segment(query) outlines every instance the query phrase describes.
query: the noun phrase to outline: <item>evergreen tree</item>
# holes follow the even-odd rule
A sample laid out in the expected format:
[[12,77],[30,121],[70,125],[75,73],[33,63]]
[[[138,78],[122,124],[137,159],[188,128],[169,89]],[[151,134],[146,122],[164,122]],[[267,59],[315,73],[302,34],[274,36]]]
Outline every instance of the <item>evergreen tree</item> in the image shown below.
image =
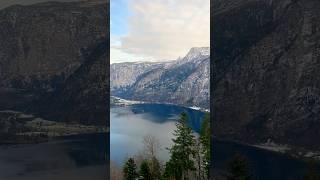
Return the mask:
[[177,162],[174,161],[176,158],[177,160],[176,153],[173,153],[171,156],[170,160],[167,163],[166,161],[164,176],[166,179],[170,179],[171,180],[171,179],[180,180],[182,179],[182,171],[181,166],[176,166]]
[[140,177],[144,179],[145,180],[150,180],[152,179],[150,170],[149,165],[147,161],[143,161],[141,164],[140,169]]
[[161,170],[161,166],[157,158],[156,157],[152,157],[150,162],[150,166],[151,174],[153,180],[160,180],[162,179]]
[[188,120],[187,115],[186,113],[182,113],[177,123],[176,124],[177,129],[174,132],[175,139],[172,139],[174,143],[172,147],[169,149],[171,156],[170,155],[170,160],[166,163],[165,174],[166,177],[174,176],[176,180],[183,180],[188,178],[188,173],[189,171],[193,171],[195,170],[193,158],[194,158],[196,151],[195,153],[194,147],[196,142],[192,130],[188,125]]
[[201,153],[203,157],[202,163],[203,163],[205,174],[206,178],[209,179],[210,163],[210,139],[211,141],[210,134],[211,134],[210,127],[210,115],[208,112],[205,116],[201,126],[200,135],[200,142],[202,146],[201,151]]
[[206,179],[204,170],[205,168],[204,169],[203,155],[204,157],[202,150],[203,152],[203,148],[200,141],[198,140],[200,139],[197,139],[195,148],[196,152],[196,157],[195,159],[197,168],[196,179],[199,180],[204,180]]
[[248,165],[248,161],[247,161],[246,157],[243,156],[239,154],[236,154],[230,162],[229,160],[228,167],[228,171],[227,180],[250,180],[251,178],[249,171]]
[[138,177],[137,168],[133,158],[129,158],[127,162],[125,163],[123,171],[124,175],[124,179],[127,180],[134,180]]

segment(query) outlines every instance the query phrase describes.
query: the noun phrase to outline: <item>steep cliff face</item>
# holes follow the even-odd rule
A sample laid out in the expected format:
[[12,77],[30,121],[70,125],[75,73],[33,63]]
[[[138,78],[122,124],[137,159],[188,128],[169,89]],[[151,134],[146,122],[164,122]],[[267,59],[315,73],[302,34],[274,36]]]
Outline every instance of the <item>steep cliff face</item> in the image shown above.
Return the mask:
[[[209,108],[209,76],[210,74],[209,69],[210,55],[209,48],[192,48],[184,58],[169,62],[161,63],[129,63],[115,64],[111,65],[111,77],[110,82],[121,82],[126,85],[119,88],[115,88],[111,85],[112,90],[111,94],[119,97],[137,100],[141,100],[151,102],[171,103],[188,106],[199,106],[205,108]],[[120,74],[122,72],[132,72],[128,74],[124,73]]]
[[316,0],[299,0],[295,1],[285,0],[278,1],[261,0],[257,1],[241,1],[229,4],[229,1],[213,7],[217,9],[213,15],[213,45],[212,50],[214,55],[213,60],[212,72],[214,76],[212,87],[213,104],[214,132],[216,136],[253,144],[265,142],[269,139],[277,143],[320,150],[320,143],[314,140],[320,136],[320,81],[319,77],[320,63],[319,59],[320,45],[320,15],[319,10],[320,2]]
[[57,3],[52,2],[26,6],[21,6],[17,5],[4,9],[0,11],[0,87],[6,87],[39,90],[39,89],[52,90],[58,86],[84,62],[83,51],[87,48],[95,44],[99,40],[107,36],[107,10],[106,5],[97,5],[86,3]]
[[0,94],[1,98],[0,105],[1,109],[11,109],[28,112],[50,120],[60,121],[77,122],[88,124],[107,124],[107,104],[109,88],[108,89],[109,59],[109,32],[108,28],[109,20],[109,8],[108,1],[82,2],[60,3],[52,2],[37,4],[29,6],[13,6],[0,11]]
[[195,105],[201,107],[209,108],[210,94],[209,95],[210,85],[210,58],[207,58],[199,64],[196,70],[191,74],[179,85],[177,89],[172,96],[172,99],[174,99],[176,103],[185,102],[189,103],[189,105]]
[[74,73],[70,75],[61,87],[52,93],[48,93],[42,96],[41,97],[40,101],[36,101],[35,111],[42,115],[44,117],[48,119],[67,122],[79,122],[83,124],[109,125],[109,121],[107,121],[107,117],[109,117],[108,111],[109,111],[107,103],[108,103],[109,93],[108,77],[109,71],[108,61],[109,57],[109,40],[103,40],[88,50],[88,55],[85,55],[85,61],[81,65]]
[[111,64],[110,67],[110,85],[111,91],[119,91],[117,90],[121,89],[125,90],[128,86],[129,87],[133,84],[134,84],[137,79],[137,77],[144,73],[149,71],[152,70],[163,67],[164,65],[163,63],[143,62],[133,62],[131,63],[127,62],[125,63],[119,63]]

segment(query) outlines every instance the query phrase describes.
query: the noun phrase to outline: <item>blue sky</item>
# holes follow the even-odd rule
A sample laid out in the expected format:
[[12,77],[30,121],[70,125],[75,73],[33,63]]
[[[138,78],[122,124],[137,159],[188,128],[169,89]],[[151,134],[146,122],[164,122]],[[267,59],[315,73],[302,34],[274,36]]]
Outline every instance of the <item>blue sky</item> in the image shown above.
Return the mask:
[[121,37],[127,36],[128,32],[128,24],[130,13],[128,1],[131,1],[129,0],[111,0],[110,3],[110,34],[111,40],[110,38],[111,50],[111,63],[136,61],[136,60],[140,58],[131,53],[128,53],[120,49],[121,45]]
[[110,0],[111,15],[110,19],[111,35],[110,63],[141,61],[164,61],[173,60],[185,56],[191,47],[209,47],[210,41],[210,0]]
[[129,13],[128,8],[128,0],[111,0],[110,7],[111,7],[110,9],[111,29],[111,35],[115,36],[119,36],[124,35],[127,33],[127,21]]

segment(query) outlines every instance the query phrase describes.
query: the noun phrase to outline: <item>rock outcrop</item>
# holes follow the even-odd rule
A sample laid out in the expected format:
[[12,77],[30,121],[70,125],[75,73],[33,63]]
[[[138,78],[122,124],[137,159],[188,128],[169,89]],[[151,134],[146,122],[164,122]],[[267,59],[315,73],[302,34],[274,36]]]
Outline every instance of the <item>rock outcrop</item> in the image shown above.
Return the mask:
[[[0,11],[0,91],[1,99],[6,96],[6,100],[0,101],[0,107],[3,109],[12,109],[37,114],[50,120],[79,122],[89,124],[106,124],[107,99],[109,90],[108,86],[109,54],[109,28],[109,8],[108,1],[87,1],[85,2],[50,2],[31,5],[27,6],[15,5],[4,9]],[[15,104],[10,106],[7,104]]]
[[211,70],[213,74],[211,93],[213,97],[212,108],[214,124],[213,132],[217,137],[240,141],[251,144],[256,144],[271,141],[281,144],[287,144],[294,147],[300,147],[313,150],[320,150],[320,144],[317,139],[320,135],[320,62],[319,58],[320,50],[320,15],[319,11],[320,2],[316,0],[282,0],[278,1],[266,0],[251,0],[223,1],[217,0],[212,7],[212,63]]

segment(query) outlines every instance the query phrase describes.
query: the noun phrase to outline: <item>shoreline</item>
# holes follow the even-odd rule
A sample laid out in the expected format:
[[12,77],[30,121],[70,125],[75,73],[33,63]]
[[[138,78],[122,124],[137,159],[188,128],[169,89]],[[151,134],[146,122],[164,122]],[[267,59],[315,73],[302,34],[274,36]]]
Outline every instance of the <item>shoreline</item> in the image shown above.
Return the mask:
[[97,132],[79,133],[68,134],[57,136],[49,136],[45,138],[41,139],[29,140],[8,140],[0,141],[0,147],[3,146],[26,145],[38,144],[45,143],[52,141],[58,140],[60,138],[68,138],[74,136],[88,135],[101,134],[107,134],[109,131],[105,132]]
[[95,125],[86,125],[74,122],[69,123],[63,122],[51,121],[47,120],[37,117],[32,114],[27,114],[22,112],[9,110],[0,111],[0,122],[5,125],[0,133],[0,145],[9,144],[34,144],[46,142],[58,137],[65,137],[74,135],[104,133],[108,133],[110,129],[107,127]]
[[302,161],[309,160],[314,160],[320,163],[320,152],[318,151],[314,151],[306,150],[302,148],[297,148],[291,147],[288,145],[284,145],[278,144],[271,142],[256,144],[250,144],[239,141],[222,138],[219,138],[215,136],[213,138],[219,141],[221,141],[231,143],[235,143],[244,146],[246,146],[262,150],[275,153],[281,155],[285,155],[291,157],[289,158],[294,158]]
[[[126,106],[138,104],[156,104],[171,105],[178,106],[182,107],[199,111],[206,113],[210,113],[210,109],[208,109],[196,106],[188,106],[177,104],[172,103],[158,102],[139,101],[133,100],[124,99],[116,96],[110,96],[111,100],[113,97],[114,99],[119,101],[114,104],[115,105],[120,105]],[[112,106],[111,103],[110,105]]]

